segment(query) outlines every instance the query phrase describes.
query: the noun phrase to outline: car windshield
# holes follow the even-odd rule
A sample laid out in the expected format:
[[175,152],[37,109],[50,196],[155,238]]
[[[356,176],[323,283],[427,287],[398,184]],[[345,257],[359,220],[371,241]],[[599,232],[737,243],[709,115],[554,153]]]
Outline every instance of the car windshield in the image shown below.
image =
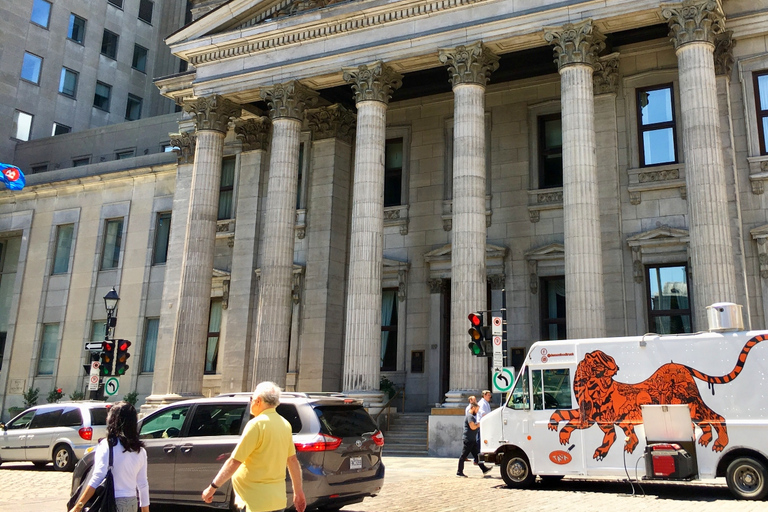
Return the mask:
[[321,432],[327,434],[342,438],[346,437],[359,436],[372,433],[378,430],[376,425],[370,416],[362,406],[318,405],[313,408],[321,423]]
[[90,409],[91,419],[91,426],[103,426],[107,424],[108,408],[96,408]]

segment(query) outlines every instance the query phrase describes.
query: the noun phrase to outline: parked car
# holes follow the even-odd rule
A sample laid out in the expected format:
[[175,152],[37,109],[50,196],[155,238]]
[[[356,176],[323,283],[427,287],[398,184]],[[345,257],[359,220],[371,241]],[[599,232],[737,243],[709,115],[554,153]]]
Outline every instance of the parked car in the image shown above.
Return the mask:
[[[346,505],[362,502],[364,498],[377,495],[383,485],[384,469],[381,456],[384,439],[373,420],[358,401],[337,396],[282,392],[277,412],[291,424],[294,442],[303,472],[303,485],[308,508],[323,511],[335,511]],[[156,411],[140,420],[140,436],[145,444],[148,456],[148,476],[151,502],[205,506],[200,496],[233,450],[246,423],[251,418],[249,410],[250,393],[236,393],[174,403]],[[236,510],[230,481],[218,490],[209,507]],[[78,464],[73,474],[72,492],[90,472],[93,462],[93,453],[88,453]],[[291,481],[287,478],[287,490],[290,504],[292,499]]]
[[65,471],[72,471],[78,459],[82,458],[88,448],[95,446],[99,439],[106,436],[106,421],[109,404],[96,401],[54,403],[32,407],[24,411],[5,424],[0,423],[0,462],[19,461],[31,461],[40,468],[52,461],[56,470]]

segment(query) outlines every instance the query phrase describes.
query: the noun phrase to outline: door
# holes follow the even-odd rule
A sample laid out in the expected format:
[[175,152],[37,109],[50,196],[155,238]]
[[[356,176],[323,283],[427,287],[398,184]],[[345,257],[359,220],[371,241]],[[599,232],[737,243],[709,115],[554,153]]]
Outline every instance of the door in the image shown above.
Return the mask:
[[37,409],[36,413],[31,423],[30,428],[26,437],[25,452],[25,456],[26,460],[39,461],[49,461],[52,457],[52,444],[54,440],[59,432],[58,423],[63,411],[63,407],[46,408]]
[[21,461],[25,460],[25,451],[26,437],[29,432],[29,427],[35,414],[35,410],[29,410],[24,413],[7,424],[1,433],[0,440],[0,460],[7,461]]
[[[199,504],[201,491],[206,488],[237,445],[245,419],[247,403],[225,403],[221,404],[200,404],[195,407],[185,437],[179,439],[179,444],[175,467],[175,500]],[[213,503],[223,503],[228,499],[231,481],[227,480],[213,497]]]
[[148,459],[147,476],[150,483],[150,501],[169,501],[174,499],[175,467],[178,452],[178,448],[181,443],[181,436],[190,406],[184,405],[165,408],[144,419],[139,432],[140,438],[144,441]]

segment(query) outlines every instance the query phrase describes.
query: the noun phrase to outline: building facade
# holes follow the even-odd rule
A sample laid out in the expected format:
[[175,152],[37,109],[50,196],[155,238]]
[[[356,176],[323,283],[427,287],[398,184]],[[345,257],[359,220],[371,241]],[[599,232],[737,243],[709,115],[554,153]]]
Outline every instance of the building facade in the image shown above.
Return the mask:
[[[118,394],[136,390],[149,407],[198,395],[246,390],[268,378],[292,390],[343,391],[380,406],[382,376],[404,392],[404,409],[419,412],[437,404],[458,405],[489,384],[488,359],[472,357],[467,347],[470,312],[508,307],[508,365],[517,366],[534,340],[697,331],[706,328],[705,306],[721,300],[743,304],[747,328],[764,328],[768,305],[768,215],[763,185],[768,176],[768,2],[692,1],[670,4],[647,0],[536,2],[458,0],[275,1],[192,2],[198,19],[165,39],[173,54],[190,64],[189,71],[155,81],[161,92],[183,107],[184,113],[160,118],[136,135],[176,149],[176,155],[161,153],[32,175],[25,191],[0,193],[0,231],[4,248],[0,293],[5,304],[3,362],[0,372],[3,406],[18,405],[24,388],[84,387],[82,342],[103,337],[103,295],[114,285],[121,296],[116,336],[133,340],[132,364]],[[74,135],[19,144],[15,161],[29,165],[41,152],[64,156],[79,139]],[[102,128],[100,151],[135,135]]]

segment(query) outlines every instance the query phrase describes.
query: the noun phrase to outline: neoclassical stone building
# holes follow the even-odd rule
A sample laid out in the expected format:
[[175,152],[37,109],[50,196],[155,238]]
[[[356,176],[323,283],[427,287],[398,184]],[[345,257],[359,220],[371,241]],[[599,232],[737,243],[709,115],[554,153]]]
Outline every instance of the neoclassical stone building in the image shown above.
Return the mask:
[[[162,93],[184,107],[170,142],[179,159],[118,169],[94,166],[87,175],[40,176],[21,194],[0,196],[0,231],[19,246],[4,262],[0,292],[13,269],[5,342],[2,380],[6,403],[17,403],[20,386],[81,382],[82,341],[92,339],[103,293],[114,283],[122,296],[118,336],[135,340],[135,364],[125,384],[155,406],[185,396],[246,390],[266,378],[294,390],[345,391],[379,404],[382,375],[404,390],[406,410],[425,410],[436,403],[456,404],[489,384],[488,360],[472,357],[467,347],[468,312],[501,308],[503,293],[508,307],[508,364],[517,366],[533,340],[695,331],[706,327],[705,306],[722,300],[743,304],[746,325],[764,329],[768,302],[768,218],[763,184],[768,177],[768,2],[623,0],[609,1],[396,0],[199,1],[198,19],[166,38],[173,54],[189,62],[191,71],[155,80]],[[69,265],[64,276],[51,270],[58,260],[60,226],[70,226]],[[39,373],[42,358],[55,367],[53,373]]]

